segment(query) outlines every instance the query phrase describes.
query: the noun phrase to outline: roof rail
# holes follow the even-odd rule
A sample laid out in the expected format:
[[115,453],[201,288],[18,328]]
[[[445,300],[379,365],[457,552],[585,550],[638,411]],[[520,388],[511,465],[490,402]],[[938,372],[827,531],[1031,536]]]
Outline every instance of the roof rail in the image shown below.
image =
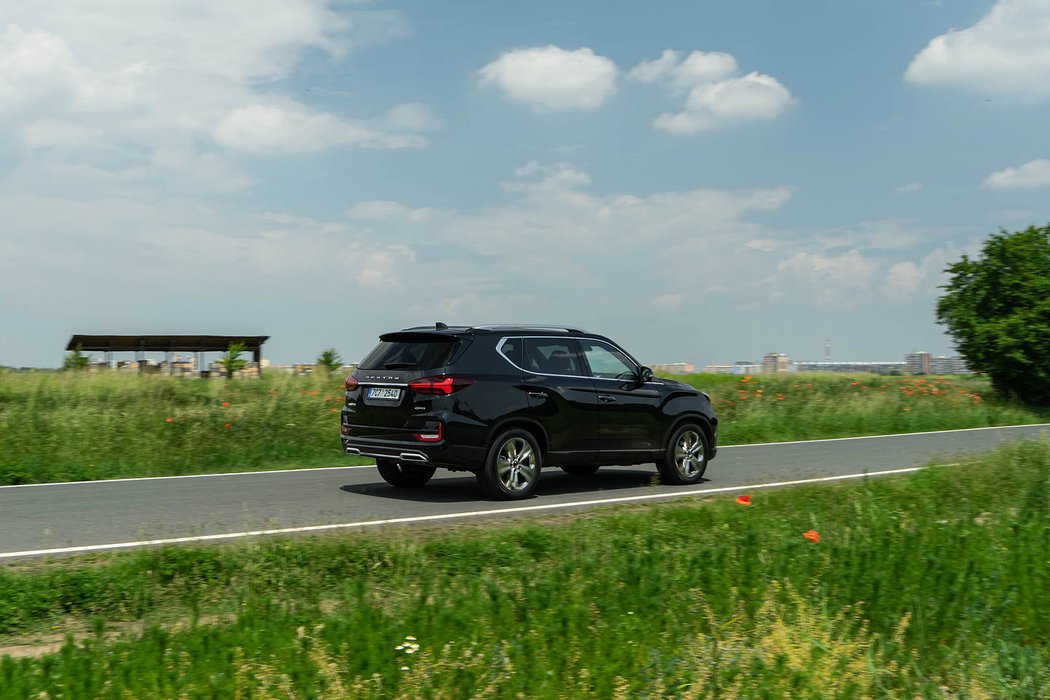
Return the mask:
[[525,329],[534,330],[543,330],[558,331],[574,333],[584,333],[587,332],[577,327],[573,327],[560,325],[534,324],[491,324],[489,325],[482,325],[472,326],[471,329],[480,330],[521,330]]

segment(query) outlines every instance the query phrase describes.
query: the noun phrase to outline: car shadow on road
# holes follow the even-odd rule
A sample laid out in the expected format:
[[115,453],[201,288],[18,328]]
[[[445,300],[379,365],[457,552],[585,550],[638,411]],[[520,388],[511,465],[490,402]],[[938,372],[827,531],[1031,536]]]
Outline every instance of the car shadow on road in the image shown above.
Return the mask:
[[[551,467],[542,474],[534,496],[524,502],[535,502],[536,498],[552,497],[586,493],[596,499],[613,492],[650,487],[666,490],[673,488],[662,486],[653,470],[641,469],[604,469],[591,476],[573,476]],[[480,490],[474,475],[435,478],[422,488],[398,488],[381,481],[364,484],[352,484],[339,487],[344,492],[375,497],[406,501],[437,503],[452,503],[484,501],[503,502],[488,496]],[[708,479],[702,479],[700,484],[707,483]]]

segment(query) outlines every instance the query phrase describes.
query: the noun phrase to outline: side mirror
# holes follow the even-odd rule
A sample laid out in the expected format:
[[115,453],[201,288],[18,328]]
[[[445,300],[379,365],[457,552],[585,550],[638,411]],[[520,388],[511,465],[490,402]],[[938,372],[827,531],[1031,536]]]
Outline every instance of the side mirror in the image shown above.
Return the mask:
[[645,382],[649,382],[653,380],[653,373],[651,368],[643,366],[640,370],[640,379],[643,383]]

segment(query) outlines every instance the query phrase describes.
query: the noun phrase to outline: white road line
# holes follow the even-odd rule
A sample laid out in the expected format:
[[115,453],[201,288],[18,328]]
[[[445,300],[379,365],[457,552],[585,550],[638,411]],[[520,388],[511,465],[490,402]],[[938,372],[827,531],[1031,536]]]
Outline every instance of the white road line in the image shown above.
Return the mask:
[[[374,468],[374,464],[331,467],[268,470],[147,477],[140,477],[62,482],[50,482],[39,484],[27,484],[0,486],[0,490],[22,488],[34,488],[88,484],[103,484],[144,481],[230,477],[273,474],[304,473],[315,471],[329,471],[351,469]],[[894,438],[914,436],[997,430],[1006,430],[1028,428],[1050,428],[1050,423],[955,429],[907,433],[777,442],[722,445],[718,447],[718,451],[740,448],[785,445],[803,445],[817,443]]]
[[61,482],[50,482],[38,484],[24,484],[0,486],[0,490],[7,489],[93,484],[95,485],[128,482],[207,478],[231,477],[255,475],[294,473],[304,473],[318,471],[327,471],[368,468],[375,468],[375,463],[363,465],[351,465],[332,467],[307,468],[251,471],[223,473],[212,473],[147,477],[137,477]]
[[1026,424],[1006,426],[990,426],[975,428],[969,428],[879,435],[846,437],[793,441],[741,444],[719,446],[718,450],[741,448],[748,447],[771,446],[851,441],[916,436],[997,430],[1007,430],[1029,428],[1050,428],[1050,422],[1040,424]]
[[[209,535],[193,536],[105,544],[7,552],[0,553],[0,559],[65,554],[211,541],[230,540],[269,535],[307,533],[413,523],[419,523],[571,508],[657,500],[754,490],[911,473],[919,471],[927,467],[911,467],[888,470],[746,485],[640,495],[541,505],[502,508],[422,516],[396,518],[335,524],[281,528]],[[958,466],[954,463],[939,466]]]

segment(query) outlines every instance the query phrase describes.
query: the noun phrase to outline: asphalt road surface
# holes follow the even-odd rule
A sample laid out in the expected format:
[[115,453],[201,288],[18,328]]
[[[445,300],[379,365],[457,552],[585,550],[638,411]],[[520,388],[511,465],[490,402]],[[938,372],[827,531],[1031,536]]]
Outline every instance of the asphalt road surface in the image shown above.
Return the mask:
[[664,486],[656,482],[654,466],[604,468],[592,477],[573,477],[553,468],[544,471],[535,498],[517,502],[487,500],[480,492],[472,474],[440,470],[423,489],[399,489],[386,484],[373,466],[0,487],[0,561],[179,542],[226,540],[268,534],[315,532],[553,512],[619,503],[690,497],[775,486],[829,481],[913,470],[935,460],[949,464],[963,456],[989,450],[1006,441],[1036,438],[1050,434],[1050,424],[802,442],[722,447],[707,471],[705,480],[697,486]]

